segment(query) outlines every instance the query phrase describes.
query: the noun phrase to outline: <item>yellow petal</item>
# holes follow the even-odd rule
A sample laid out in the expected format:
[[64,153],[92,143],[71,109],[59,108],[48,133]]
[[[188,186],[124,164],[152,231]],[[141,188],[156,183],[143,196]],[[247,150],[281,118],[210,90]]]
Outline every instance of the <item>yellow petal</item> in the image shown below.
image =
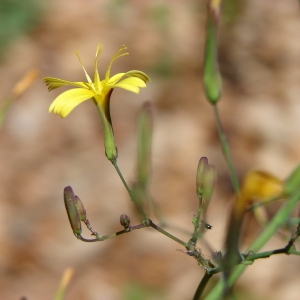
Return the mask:
[[103,79],[107,82],[109,80],[110,74],[110,70],[114,61],[118,58],[129,54],[128,52],[123,53],[119,53],[122,52],[124,50],[128,49],[127,48],[124,44],[113,56],[114,57],[112,57],[106,72],[105,79]]
[[143,72],[136,70],[132,70],[127,72],[126,71],[125,76],[130,77],[136,77],[142,79],[145,83],[147,82],[151,82],[150,78]]
[[53,90],[54,89],[68,85],[71,85],[84,88],[89,88],[88,84],[83,82],[73,82],[60,79],[57,78],[47,77],[43,79],[43,81],[46,85],[47,86],[49,91]]
[[62,118],[64,118],[77,106],[84,101],[89,99],[93,97],[94,93],[86,89],[82,88],[78,88],[76,89],[72,89],[65,92],[60,95],[54,100],[49,108],[49,112],[53,111],[55,114],[59,114]]
[[126,73],[119,73],[115,75],[114,75],[109,79],[108,83],[109,85],[113,85],[121,79]]
[[98,43],[95,57],[94,66],[94,81],[95,89],[98,90],[99,90],[100,86],[100,78],[98,70],[98,66],[97,63],[99,54],[102,52],[103,48],[103,46],[99,43]]
[[87,80],[89,84],[93,87],[93,83],[91,79],[86,71],[85,67],[84,67],[80,57],[78,51],[76,51],[76,55],[83,70],[85,74]]
[[113,85],[118,81],[122,79],[124,77],[128,77],[133,78],[131,77],[140,78],[144,83],[149,82],[151,81],[149,77],[144,73],[140,71],[134,70],[123,73],[119,73],[113,76],[109,79],[108,84]]
[[142,87],[146,87],[146,86],[145,82],[141,79],[140,78],[130,77],[132,78],[127,78],[114,85],[114,87],[118,87],[135,93],[139,93],[139,87],[144,88]]

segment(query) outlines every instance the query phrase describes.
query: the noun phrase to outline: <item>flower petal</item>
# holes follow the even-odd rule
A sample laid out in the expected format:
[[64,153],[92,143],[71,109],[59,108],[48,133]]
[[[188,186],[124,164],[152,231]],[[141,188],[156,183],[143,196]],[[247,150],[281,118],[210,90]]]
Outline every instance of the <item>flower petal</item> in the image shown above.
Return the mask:
[[147,82],[151,82],[150,78],[143,72],[136,70],[132,70],[127,72],[126,71],[125,76],[130,77],[136,77],[142,79],[145,83]]
[[87,80],[90,86],[94,89],[94,85],[85,68],[83,65],[83,64],[79,55],[78,51],[76,51],[76,55],[83,70],[85,74]]
[[123,76],[127,73],[119,73],[114,75],[109,79],[108,83],[109,85],[113,85],[123,77],[125,77]]
[[139,93],[140,90],[138,89],[141,88],[146,87],[146,85],[144,81],[142,79],[134,77],[129,77],[131,78],[126,78],[123,80],[114,85],[114,87],[118,87],[135,93]]
[[99,43],[98,43],[95,57],[94,66],[94,81],[95,89],[98,90],[99,90],[100,86],[100,78],[98,70],[98,65],[97,63],[99,54],[102,52],[103,48],[103,46]]
[[119,73],[111,77],[108,82],[109,85],[113,85],[118,81],[122,79],[124,77],[128,77],[133,78],[131,77],[139,78],[145,82],[149,82],[151,81],[149,77],[144,73],[140,71],[136,70],[132,70],[125,73]]
[[82,88],[75,88],[77,89],[72,89],[65,92],[61,94],[54,100],[49,108],[49,112],[53,111],[55,114],[59,114],[62,118],[64,118],[77,106],[84,101],[89,99],[93,97],[94,93],[86,89]]
[[43,81],[46,85],[47,86],[49,91],[50,91],[63,86],[70,85],[76,86],[84,88],[89,88],[88,84],[83,82],[73,82],[60,79],[56,78],[49,77],[45,77],[43,80]]
[[122,52],[124,50],[128,49],[127,48],[124,44],[113,56],[114,57],[112,57],[106,72],[105,78],[105,82],[108,82],[110,75],[110,71],[113,63],[117,58],[130,54],[127,52],[123,53],[119,53]]

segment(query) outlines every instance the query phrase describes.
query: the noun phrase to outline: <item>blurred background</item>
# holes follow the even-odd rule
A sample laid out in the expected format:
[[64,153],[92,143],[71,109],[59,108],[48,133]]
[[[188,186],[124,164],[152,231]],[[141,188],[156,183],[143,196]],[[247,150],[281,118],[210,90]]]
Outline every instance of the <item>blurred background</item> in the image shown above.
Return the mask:
[[[111,110],[119,156],[119,165],[128,182],[133,182],[135,175],[136,138],[137,117],[144,101],[150,101],[154,108],[153,169],[151,192],[167,220],[186,230],[192,230],[191,220],[198,207],[195,189],[195,175],[199,158],[206,155],[217,171],[218,179],[206,221],[214,227],[204,235],[214,250],[222,250],[232,189],[216,133],[212,109],[205,99],[202,86],[202,73],[206,1],[197,0],[104,0],[74,1],[0,0],[0,102],[10,96],[15,85],[28,70],[37,69],[39,73],[37,80],[10,108],[0,130],[0,240],[0,299],[53,299],[64,270],[70,266],[75,271],[65,300],[169,299],[191,299],[204,272],[192,258],[178,251],[179,245],[151,229],[144,229],[100,243],[83,243],[73,236],[63,204],[63,188],[69,184],[83,201],[93,228],[103,236],[120,230],[119,216],[124,213],[130,216],[133,225],[140,221],[119,178],[110,162],[105,158],[100,121],[93,103],[88,101],[78,107],[64,120],[48,111],[49,105],[62,90],[48,92],[41,78],[48,76],[74,81],[86,80],[75,54],[77,49],[88,72],[92,74],[95,50],[99,41],[105,46],[99,60],[100,77],[104,75],[111,56],[125,43],[131,55],[119,59],[113,66],[112,74],[137,69],[147,73],[153,81],[138,95],[121,90],[114,91],[111,103]],[[254,167],[269,172],[284,179],[300,160],[300,22],[298,1],[225,0],[220,35],[220,65],[223,77],[223,95],[219,107],[239,179]],[[277,256],[251,265],[237,283],[239,299],[299,299],[299,257]],[[253,221],[246,232],[245,244],[262,229]],[[268,243],[264,249],[280,248],[286,244],[279,236]],[[187,241],[189,236],[171,229],[170,232]],[[206,257],[211,257],[212,253],[203,250]]]

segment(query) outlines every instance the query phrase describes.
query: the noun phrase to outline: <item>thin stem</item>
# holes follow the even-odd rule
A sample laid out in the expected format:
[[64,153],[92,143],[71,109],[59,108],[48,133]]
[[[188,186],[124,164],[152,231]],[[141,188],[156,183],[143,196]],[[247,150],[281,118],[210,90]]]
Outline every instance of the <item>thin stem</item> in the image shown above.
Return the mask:
[[113,161],[115,162],[112,162],[120,178],[128,193],[131,199],[132,200],[133,200],[132,193],[132,192],[129,187],[122,174],[117,164],[117,161]]
[[200,232],[200,224],[202,209],[202,195],[199,195],[198,202],[198,210],[197,215],[193,220],[194,226],[194,230],[191,238],[189,242],[195,246],[199,237],[201,233]]
[[214,112],[216,124],[216,126],[219,137],[222,147],[222,151],[226,161],[229,171],[230,176],[234,190],[236,194],[239,194],[239,185],[236,173],[233,164],[230,153],[230,149],[226,139],[226,137],[222,128],[221,122],[218,110],[217,105],[213,105]]
[[299,256],[300,254],[300,253],[292,248],[288,247],[289,245],[288,246],[283,248],[279,249],[272,250],[260,253],[254,254],[249,255],[245,257],[245,261],[249,261],[252,262],[257,259],[267,258],[273,255],[280,254],[288,254],[286,255],[293,254]]
[[166,231],[159,227],[155,224],[149,219],[150,223],[149,226],[150,226],[166,236],[175,241],[179,243],[185,247],[186,248],[188,248],[188,243],[186,243],[183,241],[174,236]]
[[126,229],[122,230],[112,234],[104,236],[100,236],[98,233],[93,230],[91,233],[97,237],[94,239],[86,239],[81,236],[82,235],[77,236],[78,239],[85,242],[97,242],[106,240],[117,236],[122,234],[131,232],[132,231],[146,227],[149,227],[150,225],[144,222],[145,223],[143,223],[133,226],[130,227],[130,230]]
[[200,300],[200,296],[201,297],[204,290],[207,284],[212,276],[212,274],[205,273],[202,279],[199,284],[197,289],[193,298],[193,300]]
[[186,248],[188,248],[188,244],[179,239],[166,231],[159,227],[155,224],[150,219],[146,219],[140,224],[133,226],[131,226],[129,230],[128,228],[125,229],[109,235],[103,236],[99,235],[97,232],[92,229],[89,222],[87,226],[88,228],[96,238],[94,239],[87,239],[83,238],[80,234],[75,236],[82,241],[87,242],[93,242],[104,241],[104,240],[112,238],[122,234],[131,232],[132,231],[146,227],[151,227],[155,229],[166,236],[182,245]]
[[266,200],[262,202],[257,202],[253,204],[246,209],[247,213],[249,211],[252,211],[257,208],[263,206],[265,206],[273,202],[283,199],[283,196],[281,195],[277,195],[279,196],[271,197],[271,198]]

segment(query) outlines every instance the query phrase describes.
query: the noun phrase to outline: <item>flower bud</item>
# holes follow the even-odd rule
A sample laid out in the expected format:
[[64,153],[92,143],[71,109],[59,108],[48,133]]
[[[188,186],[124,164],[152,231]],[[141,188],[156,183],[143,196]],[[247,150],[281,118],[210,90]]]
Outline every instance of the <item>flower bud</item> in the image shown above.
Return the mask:
[[214,167],[210,165],[209,165],[205,174],[204,181],[204,185],[203,198],[208,201],[209,199],[210,201],[213,192],[216,176]]
[[84,207],[82,202],[78,196],[75,196],[76,205],[80,218],[81,221],[86,222],[87,218],[86,217],[86,211]]
[[213,191],[215,179],[215,172],[214,168],[210,165],[208,163],[208,159],[205,157],[201,157],[198,164],[196,180],[196,189],[198,197],[202,197],[206,200],[210,200]]
[[211,104],[215,105],[218,101],[221,95],[222,83],[219,67],[217,54],[218,42],[218,33],[220,17],[220,12],[221,0],[209,0],[208,3],[207,16],[206,35],[205,46],[204,69],[204,87],[207,99]]
[[130,219],[126,214],[122,214],[120,217],[120,223],[125,229],[129,228],[130,224]]
[[204,191],[204,181],[205,173],[208,167],[208,161],[207,157],[201,157],[198,164],[196,179],[196,186],[197,194],[198,194],[202,196]]
[[64,188],[64,201],[70,224],[74,234],[76,237],[81,235],[82,230],[80,216],[77,207],[74,193],[71,187],[69,186]]

